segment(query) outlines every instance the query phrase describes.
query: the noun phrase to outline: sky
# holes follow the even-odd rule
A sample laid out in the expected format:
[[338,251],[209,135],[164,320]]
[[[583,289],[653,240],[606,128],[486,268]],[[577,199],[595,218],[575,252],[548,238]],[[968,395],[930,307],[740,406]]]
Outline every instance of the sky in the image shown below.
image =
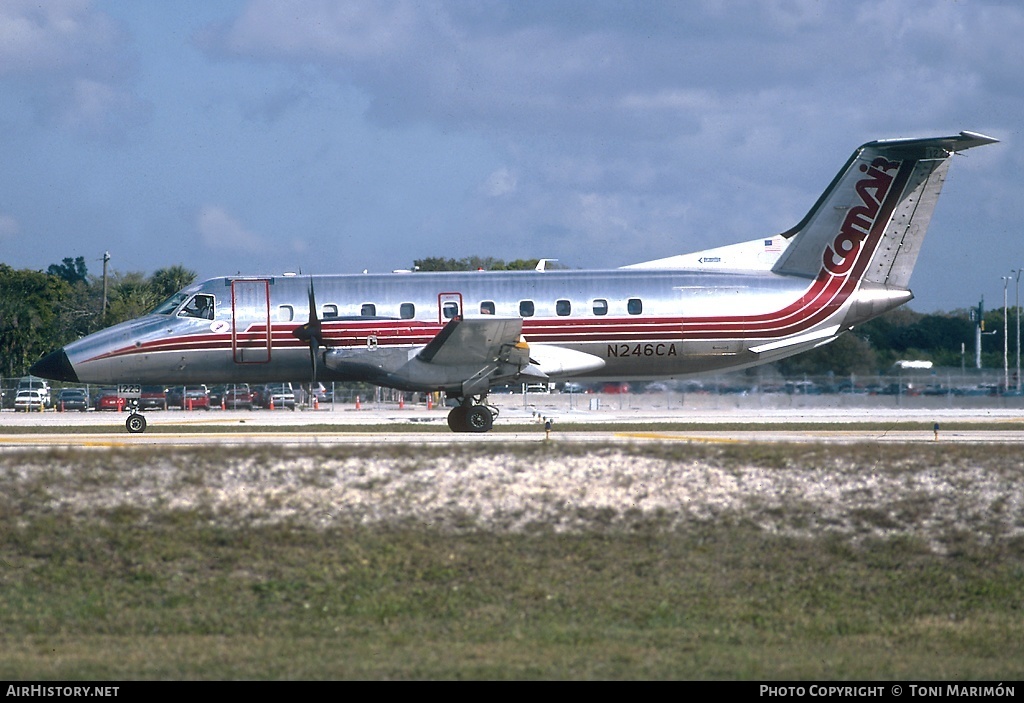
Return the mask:
[[183,265],[204,278],[233,274],[381,272],[407,268],[422,257],[552,258],[571,268],[608,268],[770,236],[797,223],[857,146],[878,138],[946,136],[970,129],[1002,140],[956,157],[911,281],[918,312],[951,311],[985,302],[986,310],[1015,302],[1024,261],[1024,149],[1024,5],[1016,0],[740,0],[734,1],[490,0],[217,0],[2,0],[0,18],[0,263],[36,270],[81,255],[96,276],[108,251],[112,269],[123,273]]

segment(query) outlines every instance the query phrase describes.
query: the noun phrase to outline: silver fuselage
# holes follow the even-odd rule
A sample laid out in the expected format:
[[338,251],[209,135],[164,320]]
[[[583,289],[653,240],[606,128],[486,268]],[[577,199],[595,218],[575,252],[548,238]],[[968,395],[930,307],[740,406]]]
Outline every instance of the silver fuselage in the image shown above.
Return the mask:
[[[604,360],[602,370],[571,375],[581,378],[626,379],[685,376],[764,363],[810,348],[821,340],[781,347],[776,353],[753,353],[751,348],[807,334],[826,327],[846,327],[910,299],[906,290],[869,298],[850,284],[806,302],[816,281],[769,273],[714,273],[616,270],[598,271],[420,273],[214,278],[186,289],[178,308],[125,322],[68,345],[64,351],[81,382],[159,384],[300,381],[310,380],[309,346],[292,333],[310,318],[308,291],[312,283],[323,328],[322,350],[365,350],[366,356],[394,352],[413,354],[436,336],[455,310],[465,317],[523,317],[522,334],[528,344],[566,347]],[[213,319],[188,316],[183,312],[188,300],[200,295],[214,296]],[[320,365],[318,375],[320,381],[369,380]],[[394,385],[416,387],[414,382]]]

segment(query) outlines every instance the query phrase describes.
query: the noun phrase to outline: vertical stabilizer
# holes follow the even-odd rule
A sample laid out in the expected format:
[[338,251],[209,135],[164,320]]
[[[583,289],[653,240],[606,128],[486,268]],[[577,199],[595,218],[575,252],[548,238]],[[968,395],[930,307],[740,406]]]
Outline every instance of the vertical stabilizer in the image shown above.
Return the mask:
[[900,139],[869,142],[857,149],[810,211],[797,226],[782,234],[792,241],[772,270],[777,273],[812,278],[851,278],[892,288],[906,288],[923,238],[933,212],[953,153],[995,142],[993,138],[970,132],[962,132],[957,136],[922,139]]

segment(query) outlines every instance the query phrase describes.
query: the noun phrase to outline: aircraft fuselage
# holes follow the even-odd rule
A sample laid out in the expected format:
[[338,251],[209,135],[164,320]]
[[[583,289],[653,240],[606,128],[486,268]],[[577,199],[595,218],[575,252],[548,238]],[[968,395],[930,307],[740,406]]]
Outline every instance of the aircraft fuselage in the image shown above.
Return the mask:
[[[812,329],[814,325],[785,320],[784,309],[802,298],[813,282],[774,274],[726,274],[618,269],[603,271],[420,273],[215,278],[185,289],[179,307],[117,325],[64,348],[78,381],[103,384],[132,382],[145,384],[310,381],[309,347],[293,333],[311,317],[306,292],[312,282],[323,331],[321,342],[325,354],[342,350],[359,352],[366,363],[396,352],[408,355],[428,344],[452,318],[522,318],[522,334],[528,344],[565,347],[604,361],[600,369],[552,376],[618,380],[683,376],[762,362],[750,348]],[[762,329],[732,334],[717,320],[769,317],[774,313],[779,319]],[[318,381],[372,380],[325,365],[318,366]],[[195,316],[186,310],[187,302],[203,295],[212,298],[212,317]],[[851,304],[853,290],[815,303],[832,311]],[[894,296],[897,305],[909,297],[903,293]]]

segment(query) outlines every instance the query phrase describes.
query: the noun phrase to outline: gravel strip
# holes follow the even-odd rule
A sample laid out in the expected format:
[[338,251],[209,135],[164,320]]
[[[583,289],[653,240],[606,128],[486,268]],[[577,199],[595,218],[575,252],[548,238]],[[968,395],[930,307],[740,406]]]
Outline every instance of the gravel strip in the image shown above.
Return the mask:
[[108,453],[62,452],[8,456],[0,459],[0,493],[4,512],[22,526],[41,514],[69,514],[77,519],[104,518],[114,511],[134,510],[143,524],[161,511],[189,511],[228,527],[285,524],[322,529],[351,526],[416,526],[450,532],[485,531],[504,533],[658,530],[684,530],[716,524],[751,525],[768,533],[809,537],[832,533],[853,539],[902,536],[918,538],[939,553],[954,535],[972,534],[983,543],[1024,536],[1024,491],[1022,458],[1012,456],[945,457],[936,451],[919,456],[909,451],[879,463],[876,450],[812,449],[790,458],[755,461],[712,450],[674,456],[658,455],[660,451],[618,446],[562,453],[548,451],[508,452],[451,449],[380,456],[371,451],[353,453],[254,449],[215,455],[196,451],[166,455],[113,451]]

